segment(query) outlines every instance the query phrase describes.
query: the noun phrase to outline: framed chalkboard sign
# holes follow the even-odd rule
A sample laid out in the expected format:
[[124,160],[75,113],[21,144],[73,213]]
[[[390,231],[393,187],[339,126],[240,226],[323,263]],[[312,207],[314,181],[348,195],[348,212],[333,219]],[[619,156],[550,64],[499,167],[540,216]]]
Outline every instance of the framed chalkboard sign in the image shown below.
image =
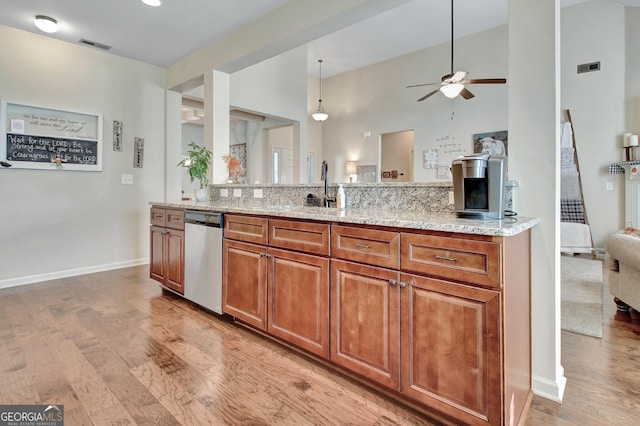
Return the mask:
[[11,164],[14,168],[97,171],[102,171],[102,115],[77,112],[4,101],[0,102],[0,136],[0,159]]

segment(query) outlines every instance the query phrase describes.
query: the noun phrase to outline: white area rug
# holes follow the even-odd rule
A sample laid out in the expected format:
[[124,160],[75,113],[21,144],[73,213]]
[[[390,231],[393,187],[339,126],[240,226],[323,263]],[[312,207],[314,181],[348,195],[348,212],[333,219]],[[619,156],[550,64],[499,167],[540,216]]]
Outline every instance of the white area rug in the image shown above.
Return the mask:
[[603,265],[602,261],[568,256],[561,256],[561,328],[568,331],[601,338],[603,330],[602,325],[603,282]]

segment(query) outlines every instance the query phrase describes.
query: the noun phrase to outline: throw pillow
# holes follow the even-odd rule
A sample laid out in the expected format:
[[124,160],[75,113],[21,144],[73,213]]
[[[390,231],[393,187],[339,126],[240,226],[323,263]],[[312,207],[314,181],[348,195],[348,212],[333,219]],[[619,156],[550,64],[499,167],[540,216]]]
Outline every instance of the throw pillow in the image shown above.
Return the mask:
[[624,234],[632,236],[638,238],[640,238],[640,230],[631,227],[627,227],[624,231]]

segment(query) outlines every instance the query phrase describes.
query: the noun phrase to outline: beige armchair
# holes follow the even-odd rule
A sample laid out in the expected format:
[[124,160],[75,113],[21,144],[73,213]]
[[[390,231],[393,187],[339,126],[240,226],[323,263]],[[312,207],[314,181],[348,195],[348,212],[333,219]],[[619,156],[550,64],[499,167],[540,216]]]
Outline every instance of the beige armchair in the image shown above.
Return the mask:
[[609,291],[613,296],[619,311],[628,311],[630,306],[640,312],[640,231],[629,228],[608,237],[606,243],[605,266],[605,279],[608,283]]

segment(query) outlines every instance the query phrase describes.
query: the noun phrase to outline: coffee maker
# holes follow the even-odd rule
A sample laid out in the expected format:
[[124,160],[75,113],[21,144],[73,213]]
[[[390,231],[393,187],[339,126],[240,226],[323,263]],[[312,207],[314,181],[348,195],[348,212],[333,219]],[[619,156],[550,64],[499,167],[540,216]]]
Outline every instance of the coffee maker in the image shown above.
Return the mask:
[[504,215],[504,206],[507,165],[507,157],[502,155],[480,154],[469,154],[453,160],[451,169],[453,181],[455,211],[458,217],[488,219],[502,219]]

